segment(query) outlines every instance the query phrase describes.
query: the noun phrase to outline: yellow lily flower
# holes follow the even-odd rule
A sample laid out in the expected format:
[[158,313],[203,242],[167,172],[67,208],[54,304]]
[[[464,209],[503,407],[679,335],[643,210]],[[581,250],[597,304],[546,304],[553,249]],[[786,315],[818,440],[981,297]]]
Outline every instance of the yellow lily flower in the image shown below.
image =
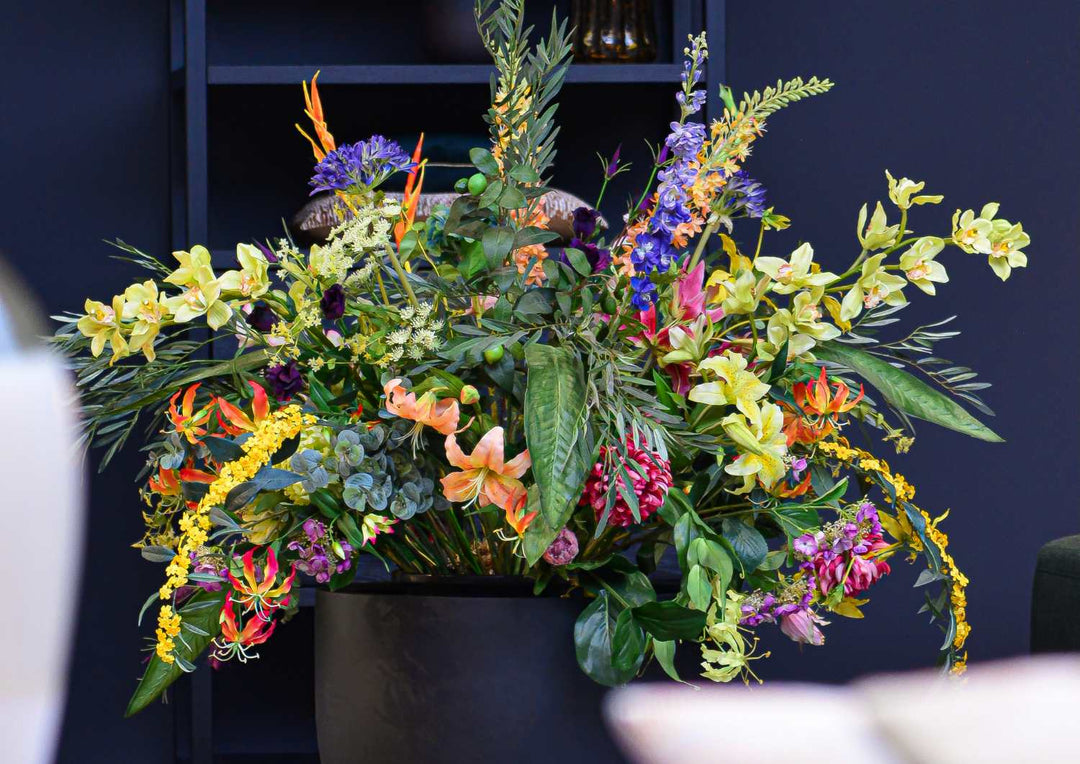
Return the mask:
[[749,417],[734,412],[720,421],[725,432],[735,443],[740,455],[724,467],[726,473],[744,478],[744,487],[735,493],[747,493],[753,486],[755,476],[767,490],[783,478],[787,470],[784,460],[787,450],[787,438],[783,430],[783,413],[779,406],[767,401]]
[[239,292],[243,297],[252,299],[257,298],[266,293],[270,287],[268,272],[269,264],[262,252],[254,245],[237,243],[236,252],[237,259],[241,266],[241,271],[229,270],[219,278],[221,290],[231,292]]
[[944,240],[938,237],[928,236],[919,239],[905,252],[901,255],[899,263],[908,281],[929,295],[935,295],[935,283],[947,283],[949,279],[945,267],[934,259],[944,249]]
[[760,257],[754,262],[757,270],[770,276],[773,280],[772,291],[779,294],[789,294],[804,288],[823,287],[836,279],[836,275],[829,272],[812,272],[813,250],[809,243],[804,243],[791,254],[790,261],[775,257]]
[[216,330],[228,322],[233,313],[231,307],[220,300],[221,289],[219,281],[215,279],[209,268],[200,268],[194,275],[186,290],[177,296],[164,299],[164,305],[173,315],[174,320],[178,323],[185,323],[205,314],[207,325]]
[[710,372],[716,375],[717,380],[700,384],[691,389],[688,394],[689,400],[709,405],[735,405],[738,410],[749,416],[757,413],[759,400],[767,394],[770,385],[763,382],[752,372],[746,370],[748,360],[741,354],[727,349],[722,355],[707,358],[698,365],[698,370]]
[[110,343],[113,350],[111,363],[130,354],[129,345],[123,334],[121,320],[123,313],[123,296],[113,296],[111,307],[101,302],[86,299],[84,306],[86,315],[79,319],[76,326],[83,335],[91,339],[91,352],[96,357],[100,356],[106,343]]
[[159,332],[162,320],[168,316],[164,295],[159,294],[157,285],[152,279],[129,287],[125,290],[122,318],[135,321],[131,335],[130,348],[132,352],[142,352],[149,363],[155,360],[154,341]]
[[864,307],[870,309],[882,303],[895,306],[906,303],[906,299],[901,290],[908,284],[903,277],[891,274],[884,270],[882,262],[888,254],[882,253],[868,258],[862,265],[862,275],[845,296],[841,304],[841,318],[848,321],[859,315]]
[[925,188],[925,182],[915,182],[905,177],[896,181],[887,169],[885,172],[889,188],[889,198],[897,207],[903,210],[909,209],[913,205],[936,204],[941,202],[944,197],[940,195],[928,195],[912,196]]
[[886,212],[879,201],[867,225],[867,205],[863,205],[860,211],[857,224],[857,235],[862,247],[868,251],[879,249],[893,243],[899,231],[899,225],[887,225]]

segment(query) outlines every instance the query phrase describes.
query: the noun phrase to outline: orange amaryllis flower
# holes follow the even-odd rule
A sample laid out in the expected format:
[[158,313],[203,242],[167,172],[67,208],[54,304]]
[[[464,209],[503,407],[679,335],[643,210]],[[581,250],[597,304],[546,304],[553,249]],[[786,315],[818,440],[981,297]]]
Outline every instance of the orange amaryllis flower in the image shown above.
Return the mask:
[[416,166],[408,174],[405,185],[401,220],[395,224],[393,232],[396,246],[400,247],[402,240],[414,221],[420,195],[423,183],[426,160],[421,162],[421,155],[424,136],[422,132],[410,160]]
[[[831,416],[849,411],[863,398],[864,392],[861,385],[859,393],[854,399],[848,400],[850,391],[846,384],[841,381],[830,382],[826,375],[826,371],[822,367],[818,379],[811,381],[794,385],[792,391],[795,399],[802,411],[822,417]],[[831,388],[835,386],[835,395]]]
[[[253,381],[248,381],[254,392],[252,404],[252,416],[248,417],[241,409],[220,397],[214,397],[218,410],[218,421],[222,428],[231,435],[238,435],[243,432],[253,432],[257,425],[269,416],[270,408],[266,392],[262,386]],[[229,421],[222,420],[222,415]]]
[[257,617],[251,617],[242,629],[233,607],[232,595],[230,591],[226,596],[219,618],[221,633],[215,641],[213,657],[223,661],[236,657],[243,663],[249,659],[258,655],[248,655],[247,648],[266,642],[272,634],[276,625],[276,621],[267,621]]
[[466,455],[458,445],[454,434],[447,435],[445,446],[448,462],[461,471],[452,473],[441,479],[445,496],[449,501],[470,504],[477,501],[480,506],[494,505],[508,512],[520,509],[513,503],[524,489],[520,478],[531,465],[531,458],[527,449],[509,461],[504,463],[504,428],[495,426],[484,435],[470,455]]
[[328,130],[319,94],[317,88],[317,79],[319,73],[318,70],[312,78],[309,95],[306,81],[303,86],[306,108],[305,113],[312,122],[316,135],[319,140],[318,144],[298,125],[294,125],[298,130],[311,144],[316,161],[320,162],[325,158],[326,154],[335,150],[336,146],[334,138]]
[[438,399],[434,390],[430,390],[417,398],[415,394],[408,391],[402,386],[400,378],[393,378],[385,385],[384,390],[386,397],[386,408],[389,413],[416,422],[411,433],[414,453],[422,427],[427,425],[444,435],[450,435],[456,431],[461,416],[457,400],[453,398]]
[[529,525],[538,513],[535,511],[526,513],[525,508],[528,498],[527,491],[523,488],[512,496],[510,502],[510,506],[505,509],[505,519],[518,536],[522,536]]
[[236,601],[245,607],[245,611],[254,610],[260,618],[267,621],[269,611],[288,605],[291,588],[295,575],[295,566],[280,585],[275,585],[279,570],[278,563],[273,548],[267,548],[266,564],[261,571],[257,570],[254,561],[255,548],[251,548],[242,558],[242,567],[243,581],[239,580],[229,571],[228,578],[237,596]]
[[177,432],[185,437],[190,443],[195,444],[199,442],[198,437],[207,433],[206,428],[202,426],[211,418],[211,406],[194,411],[194,403],[197,391],[202,383],[196,383],[183,392],[183,397],[180,409],[177,408],[177,400],[181,394],[179,390],[170,398],[169,417]]

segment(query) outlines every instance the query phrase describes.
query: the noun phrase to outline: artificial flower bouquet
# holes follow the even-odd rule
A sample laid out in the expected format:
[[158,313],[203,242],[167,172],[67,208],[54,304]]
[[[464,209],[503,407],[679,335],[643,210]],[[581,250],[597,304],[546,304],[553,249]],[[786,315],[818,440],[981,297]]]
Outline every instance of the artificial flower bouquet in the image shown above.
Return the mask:
[[[442,575],[513,575],[588,598],[572,636],[581,668],[595,681],[612,686],[631,680],[651,658],[675,678],[675,649],[700,649],[702,676],[719,681],[752,677],[758,628],[776,628],[795,641],[819,646],[835,617],[859,618],[873,585],[900,559],[922,560],[927,609],[946,631],[940,661],[955,673],[964,667],[966,579],[949,554],[940,521],[913,503],[915,489],[876,453],[910,448],[915,417],[991,441],[1000,439],[956,401],[988,413],[973,371],[940,359],[937,343],[954,334],[936,325],[915,328],[897,340],[882,337],[916,290],[931,295],[949,280],[945,263],[954,251],[986,257],[1001,280],[1026,263],[1023,227],[999,218],[996,203],[955,214],[951,231],[916,235],[909,213],[942,200],[911,180],[886,174],[888,201],[860,211],[853,263],[833,271],[819,265],[809,242],[788,253],[770,252],[765,233],[790,226],[742,167],[777,109],[830,88],[830,81],[793,79],[735,101],[724,88],[724,117],[707,125],[697,119],[706,95],[698,86],[707,55],[704,36],[691,38],[671,131],[656,148],[649,180],[619,226],[608,226],[594,208],[576,211],[571,245],[555,248],[542,203],[555,154],[554,102],[571,55],[565,24],[531,48],[520,2],[478,0],[478,29],[497,66],[488,113],[491,146],[470,152],[476,173],[458,183],[459,198],[421,221],[414,216],[424,177],[422,139],[412,154],[382,136],[339,146],[328,128],[315,78],[304,91],[316,162],[311,187],[335,195],[342,217],[327,241],[303,251],[288,239],[237,245],[237,269],[217,273],[204,246],[174,253],[170,264],[120,244],[149,275],[106,302],[86,301],[84,314],[62,316],[56,339],[73,363],[84,402],[87,439],[113,454],[147,418],[143,557],[163,565],[163,582],[142,608],[157,622],[148,666],[128,710],[136,713],[206,653],[212,661],[249,660],[294,609],[301,580],[340,589],[354,579],[359,555],[372,555],[399,572]],[[650,578],[666,551],[676,560],[682,579],[674,596],[659,597]],[[395,172],[407,176],[402,202],[379,188]],[[599,194],[623,167],[617,155],[603,162]],[[730,233],[745,224],[754,249],[741,250]],[[206,344],[230,348],[228,361],[207,359]]]

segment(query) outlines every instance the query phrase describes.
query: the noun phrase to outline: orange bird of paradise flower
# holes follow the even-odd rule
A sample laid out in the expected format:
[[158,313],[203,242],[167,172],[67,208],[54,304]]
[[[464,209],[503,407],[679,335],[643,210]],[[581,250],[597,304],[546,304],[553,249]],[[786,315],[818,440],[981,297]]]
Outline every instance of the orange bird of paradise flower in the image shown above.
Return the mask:
[[480,507],[495,505],[509,514],[514,511],[516,517],[520,517],[520,495],[524,490],[520,478],[531,465],[531,457],[527,449],[509,461],[504,461],[504,432],[502,427],[497,426],[490,429],[480,440],[471,454],[466,455],[459,446],[454,434],[448,435],[445,442],[446,455],[449,462],[460,471],[452,473],[441,479],[445,497],[451,502],[468,503],[477,502]]
[[313,124],[314,131],[318,139],[318,143],[313,139],[296,123],[295,128],[310,142],[316,161],[320,162],[325,158],[326,154],[335,150],[336,146],[334,138],[328,129],[321,101],[317,87],[317,78],[321,72],[317,71],[311,81],[309,94],[307,83],[303,83],[303,88],[306,107],[305,112]]
[[425,134],[421,133],[411,158],[414,168],[408,175],[405,184],[402,214],[401,218],[395,225],[393,230],[396,245],[400,248],[401,242],[414,221],[420,195],[423,183],[426,160],[421,160],[422,148]]

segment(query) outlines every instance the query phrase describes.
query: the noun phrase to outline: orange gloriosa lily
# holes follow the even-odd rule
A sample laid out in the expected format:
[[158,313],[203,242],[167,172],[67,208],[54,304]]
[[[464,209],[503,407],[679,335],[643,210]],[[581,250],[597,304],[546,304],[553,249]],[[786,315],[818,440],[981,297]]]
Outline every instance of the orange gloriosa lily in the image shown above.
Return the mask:
[[326,154],[335,150],[336,146],[334,138],[328,130],[320,97],[317,88],[317,79],[319,71],[312,77],[309,94],[307,83],[303,84],[304,95],[306,107],[305,112],[313,124],[314,131],[319,140],[317,144],[297,123],[296,128],[311,144],[316,161],[320,162],[325,158]]
[[408,175],[405,183],[402,213],[401,219],[395,224],[393,232],[396,246],[400,247],[403,238],[414,222],[423,183],[426,160],[421,161],[421,153],[425,134],[421,133],[411,159],[415,167]]
[[511,513],[520,519],[521,495],[525,492],[520,478],[531,465],[531,457],[527,449],[509,461],[504,461],[504,432],[502,427],[496,426],[487,432],[477,444],[471,455],[466,455],[459,446],[453,434],[448,435],[445,442],[446,456],[451,465],[460,469],[441,479],[445,496],[449,501],[470,504],[476,501],[480,507],[494,505],[504,510],[510,518]]
[[[219,411],[218,420],[222,428],[231,435],[238,435],[243,432],[253,432],[257,425],[269,416],[270,408],[266,391],[262,386],[253,381],[248,381],[254,392],[252,404],[252,416],[248,417],[241,409],[220,397],[215,397],[215,402]],[[222,415],[229,421],[222,420]]]
[[180,389],[170,398],[169,417],[177,432],[185,437],[190,443],[195,444],[199,442],[198,437],[207,434],[207,429],[201,425],[206,424],[211,415],[211,407],[207,407],[194,411],[194,404],[197,391],[202,383],[197,383],[184,390],[180,409],[177,408],[177,400],[181,394]]
[[159,466],[158,473],[156,476],[151,476],[149,480],[149,487],[152,492],[166,496],[179,496],[181,493],[180,479],[178,471],[174,469],[167,469]]
[[849,387],[840,380],[830,381],[823,367],[817,379],[799,383],[793,386],[792,391],[798,410],[785,407],[783,428],[789,447],[795,443],[810,444],[820,441],[834,430],[834,420],[840,414],[850,411],[863,399],[864,391],[861,385],[857,396],[851,400]]
[[233,607],[232,592],[227,595],[219,617],[221,632],[215,643],[214,657],[220,660],[227,660],[235,656],[243,663],[250,657],[258,657],[248,655],[247,648],[267,641],[275,629],[276,621],[267,621],[257,617],[250,618],[245,625],[241,627]]
[[507,523],[511,526],[518,536],[522,536],[529,525],[538,513],[535,511],[526,513],[525,508],[528,497],[527,492],[523,488],[511,498],[510,505],[505,511],[505,518]]
[[294,566],[281,584],[274,586],[280,569],[273,548],[267,548],[266,562],[261,571],[257,571],[254,560],[255,548],[251,548],[242,558],[242,581],[236,578],[230,571],[226,574],[237,596],[235,600],[247,610],[255,610],[257,615],[265,621],[268,617],[267,612],[287,605],[293,581],[296,573]]

